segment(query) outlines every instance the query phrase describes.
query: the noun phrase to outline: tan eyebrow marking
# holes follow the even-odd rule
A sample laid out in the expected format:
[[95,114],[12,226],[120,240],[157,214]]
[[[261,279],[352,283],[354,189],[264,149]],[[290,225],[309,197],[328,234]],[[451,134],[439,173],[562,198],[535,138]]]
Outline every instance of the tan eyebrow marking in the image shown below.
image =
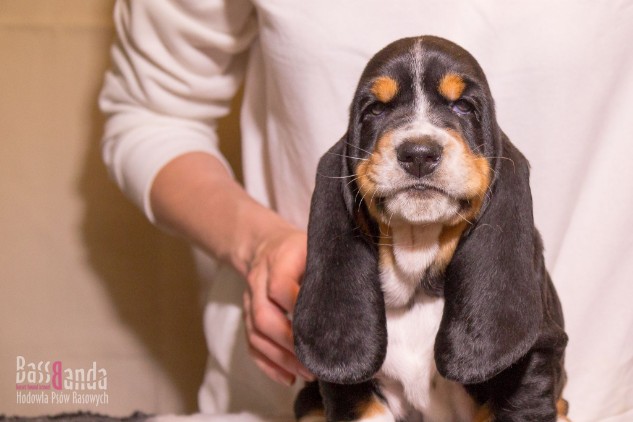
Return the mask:
[[447,73],[441,80],[438,87],[439,93],[445,98],[451,101],[454,101],[460,98],[463,92],[466,87],[466,84],[462,77],[454,73]]
[[397,93],[399,88],[398,84],[395,80],[388,76],[379,76],[373,83],[371,90],[372,94],[381,102],[386,103],[390,101],[394,98]]

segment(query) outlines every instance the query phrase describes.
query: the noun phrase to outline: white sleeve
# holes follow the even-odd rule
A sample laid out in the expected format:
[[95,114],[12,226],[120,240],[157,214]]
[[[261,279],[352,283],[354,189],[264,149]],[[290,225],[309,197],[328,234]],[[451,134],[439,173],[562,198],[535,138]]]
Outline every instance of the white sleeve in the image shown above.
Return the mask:
[[199,1],[167,0],[117,0],[114,11],[116,41],[112,48],[112,68],[106,75],[98,104],[107,117],[102,144],[103,157],[112,177],[120,187],[145,213],[151,221],[155,222],[149,201],[149,194],[154,178],[162,167],[177,156],[194,151],[204,151],[217,157],[229,168],[219,150],[216,129],[217,119],[228,113],[231,99],[241,83],[246,59],[246,51],[256,36],[257,24],[253,8],[248,0],[215,0]]

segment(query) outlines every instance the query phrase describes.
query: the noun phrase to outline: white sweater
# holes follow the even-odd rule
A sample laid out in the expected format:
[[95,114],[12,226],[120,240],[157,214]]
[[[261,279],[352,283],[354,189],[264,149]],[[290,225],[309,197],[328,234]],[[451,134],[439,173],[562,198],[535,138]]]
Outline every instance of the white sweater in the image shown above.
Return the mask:
[[[229,102],[244,79],[245,91],[241,119],[245,184],[249,194],[301,227],[305,227],[317,161],[323,152],[341,137],[347,125],[348,109],[359,75],[370,56],[391,41],[406,36],[432,34],[449,38],[472,52],[487,74],[496,103],[499,125],[531,161],[536,223],[544,238],[547,263],[562,300],[570,339],[567,355],[569,382],[566,392],[574,421],[633,420],[633,231],[628,223],[633,213],[633,9],[628,1],[541,0],[518,2],[407,0],[392,2],[374,0],[322,1],[272,0],[133,0],[118,2],[115,12],[118,40],[113,49],[113,69],[107,74],[100,104],[108,116],[103,145],[103,157],[119,187],[153,219],[148,196],[154,176],[169,160],[189,151],[205,151],[224,160],[217,148],[216,120],[228,113]],[[241,410],[216,387],[204,387],[216,397],[202,400],[203,411],[219,412]],[[212,352],[226,357],[232,353],[219,351],[228,340],[209,340]],[[207,319],[207,334],[214,329],[215,314]]]

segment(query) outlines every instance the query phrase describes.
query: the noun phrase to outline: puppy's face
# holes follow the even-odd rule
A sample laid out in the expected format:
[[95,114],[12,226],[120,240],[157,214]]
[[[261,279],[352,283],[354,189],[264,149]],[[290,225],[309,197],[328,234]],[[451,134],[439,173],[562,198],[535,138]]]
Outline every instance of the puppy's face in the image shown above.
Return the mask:
[[491,165],[487,156],[494,146],[488,144],[493,137],[486,131],[493,113],[493,106],[485,76],[476,62],[466,51],[453,44],[433,37],[400,40],[378,53],[368,65],[361,79],[352,109],[355,144],[348,150],[360,159],[351,164],[355,174],[359,192],[373,217],[383,224],[407,223],[412,224],[439,223],[453,225],[472,218],[478,213],[491,181]]
[[[385,287],[389,269],[397,268],[395,282],[404,281],[416,287],[420,281],[438,289],[446,301],[434,348],[435,363],[441,376],[467,385],[487,381],[525,356],[543,331],[543,289],[552,287],[543,262],[541,242],[533,222],[528,162],[497,125],[488,84],[475,59],[455,44],[439,38],[427,36],[396,41],[375,55],[364,71],[353,101],[347,133],[320,159],[308,226],[308,252],[306,269],[293,318],[293,330],[298,358],[320,379],[334,384],[357,384],[371,379],[381,368],[388,350]],[[565,343],[561,327],[558,340]]]

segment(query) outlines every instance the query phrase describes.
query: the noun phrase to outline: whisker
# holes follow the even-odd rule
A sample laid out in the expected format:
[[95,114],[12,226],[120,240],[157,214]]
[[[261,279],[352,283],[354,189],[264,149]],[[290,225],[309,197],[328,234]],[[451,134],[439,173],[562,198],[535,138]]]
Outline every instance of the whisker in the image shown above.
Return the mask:
[[365,200],[365,198],[368,192],[365,192],[361,198],[361,201],[359,203],[358,212],[360,212],[360,209],[362,204]]
[[[492,183],[489,183],[487,188],[486,191],[486,195],[490,201],[492,198],[493,193],[492,188]],[[494,175],[494,179],[496,179],[497,175],[497,171],[491,168],[491,170]]]
[[383,246],[392,247],[397,246],[396,244],[392,243],[382,243],[380,242],[375,244],[378,246]]
[[488,187],[482,196],[486,199],[490,201],[491,199],[492,201],[492,191],[490,186],[488,186]]
[[[355,197],[355,201],[356,201],[358,197],[358,193],[361,191],[366,184],[367,183],[371,182],[371,180],[366,181],[368,182],[362,183],[359,187],[359,192],[358,191]],[[366,196],[369,192],[370,191],[366,191],[363,195],[360,202],[359,201],[359,206],[358,211],[360,211],[360,207],[364,201]],[[376,193],[375,184],[373,184],[374,186],[372,197],[373,199],[373,195]],[[369,175],[366,175],[368,180],[369,179],[370,179]]]
[[358,199],[358,195],[359,195],[362,189],[366,183],[360,182],[362,183],[358,186],[358,190],[354,198],[354,203],[356,203]]
[[352,144],[348,142],[346,142],[346,144],[361,151],[371,155],[373,153],[371,152],[361,148],[358,146]]
[[328,154],[342,157],[347,158],[360,160],[364,161],[368,161],[369,160],[368,158],[356,157],[348,155],[335,153],[331,152],[328,152]]
[[510,158],[508,157],[498,156],[494,156],[490,157],[486,156],[483,158],[492,159],[502,159],[510,161],[512,163],[515,173],[516,171],[516,165],[514,161]]
[[379,233],[381,237],[382,238],[386,238],[391,237],[388,232],[386,234],[383,230],[383,225],[381,224],[379,224]]
[[391,227],[391,222],[394,216],[395,212],[391,212],[391,214],[388,222],[388,226]]
[[397,247],[402,246],[407,247],[409,246],[401,242],[377,242],[376,245],[379,246]]
[[377,190],[374,190],[371,197],[369,201],[369,205],[370,207],[372,203],[377,192]]
[[473,222],[472,222],[465,217],[461,214],[458,212],[456,212],[459,217],[470,225],[473,225]]
[[478,153],[483,147],[484,149],[484,144],[479,144],[481,145],[475,146],[477,147],[472,150],[474,153]]
[[358,180],[359,178],[360,177],[356,176],[348,182],[346,186],[348,186],[352,183]]
[[318,173],[317,174],[318,176],[331,179],[344,179],[352,177],[356,178],[357,177],[356,175],[338,176],[329,176],[324,174]]
[[363,233],[364,233],[362,228],[358,225],[357,225],[351,230],[354,232],[359,232],[361,233],[353,236],[355,238],[360,238],[364,236]]
[[[382,238],[391,238],[393,237],[391,233],[390,235],[389,232],[385,233],[383,230],[383,225],[379,224],[379,231]],[[394,213],[392,212],[386,225],[387,229],[391,226],[391,221],[393,217]]]

